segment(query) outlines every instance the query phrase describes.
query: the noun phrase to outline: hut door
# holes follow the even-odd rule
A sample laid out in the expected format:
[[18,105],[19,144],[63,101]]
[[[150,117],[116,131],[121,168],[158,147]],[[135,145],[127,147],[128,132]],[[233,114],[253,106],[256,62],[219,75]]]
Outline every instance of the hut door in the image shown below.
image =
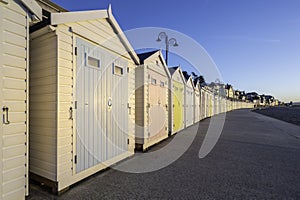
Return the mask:
[[149,115],[148,120],[149,118],[148,138],[156,138],[162,136],[167,133],[167,120],[166,122],[167,116],[166,110],[167,100],[167,84],[164,79],[165,79],[165,77],[161,77],[154,72],[151,72],[150,79],[150,83],[148,84],[149,88],[148,87],[149,93],[149,108],[148,113]]
[[173,124],[174,132],[178,132],[177,131],[182,129],[184,122],[184,88],[183,84],[178,83],[174,81],[173,88],[173,94],[172,92],[173,98],[173,114],[174,120]]
[[99,84],[98,80],[101,76],[102,70],[102,65],[101,52],[93,45],[80,39],[77,39],[77,57],[76,80],[76,92],[75,96],[76,120],[76,171],[77,173],[93,166],[101,162],[105,157],[101,154],[104,143],[104,137],[102,133],[103,124],[101,120],[104,120],[101,99],[102,101],[103,94],[101,82]]
[[127,151],[127,126],[128,122],[127,95],[127,78],[125,75],[127,67],[123,64],[116,61],[117,58],[113,57],[110,53],[97,46],[78,38],[77,41],[77,58],[76,81],[76,92],[75,96],[76,108],[76,171],[77,173],[113,158]]

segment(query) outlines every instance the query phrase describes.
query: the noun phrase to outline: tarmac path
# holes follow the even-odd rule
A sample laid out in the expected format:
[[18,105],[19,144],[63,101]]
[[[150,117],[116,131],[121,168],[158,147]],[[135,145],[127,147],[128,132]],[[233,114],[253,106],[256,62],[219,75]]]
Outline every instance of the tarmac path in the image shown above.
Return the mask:
[[[36,184],[30,184],[30,196],[26,199],[69,199],[73,200],[92,199],[234,199],[300,199],[300,126],[291,124],[243,109],[230,112],[226,114],[226,121],[220,138],[213,150],[204,159],[199,159],[199,151],[211,119],[206,119],[195,125],[179,133],[184,137],[192,131],[198,130],[195,140],[185,153],[177,160],[170,165],[157,171],[146,173],[127,173],[111,169],[99,173],[74,185],[66,192],[58,197]],[[151,148],[149,152],[155,151],[170,143],[171,138]]]

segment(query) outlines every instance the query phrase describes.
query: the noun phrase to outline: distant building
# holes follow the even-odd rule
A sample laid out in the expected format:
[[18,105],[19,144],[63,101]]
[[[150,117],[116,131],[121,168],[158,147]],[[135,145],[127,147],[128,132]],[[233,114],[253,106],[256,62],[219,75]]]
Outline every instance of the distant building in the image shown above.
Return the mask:
[[273,96],[269,95],[265,95],[265,104],[268,106],[275,106],[275,98]]
[[232,86],[233,85],[227,84],[225,86],[226,98],[230,100],[233,100],[234,98],[234,90]]
[[235,92],[235,99],[239,101],[246,101],[246,96],[245,91],[243,91],[235,90],[234,94]]
[[246,96],[246,100],[253,103],[255,107],[259,106],[260,104],[260,95],[259,97],[258,93],[254,92],[249,92],[251,93],[247,93]]

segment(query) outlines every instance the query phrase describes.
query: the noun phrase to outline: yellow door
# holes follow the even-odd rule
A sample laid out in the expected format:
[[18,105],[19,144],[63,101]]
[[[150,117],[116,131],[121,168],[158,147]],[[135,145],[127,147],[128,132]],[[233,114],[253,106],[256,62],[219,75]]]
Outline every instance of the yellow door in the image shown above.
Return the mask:
[[176,82],[174,82],[173,85],[173,104],[173,109],[174,131],[175,132],[182,129],[183,125],[183,113],[184,95],[183,93],[184,89],[184,85],[180,83]]

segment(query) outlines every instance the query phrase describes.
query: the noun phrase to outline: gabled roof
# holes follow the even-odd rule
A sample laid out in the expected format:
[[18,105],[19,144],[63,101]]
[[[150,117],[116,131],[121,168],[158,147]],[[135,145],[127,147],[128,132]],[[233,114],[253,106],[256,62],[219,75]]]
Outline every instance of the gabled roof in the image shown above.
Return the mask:
[[174,75],[177,70],[179,74],[180,74],[181,78],[185,85],[186,83],[186,81],[181,69],[180,66],[175,66],[177,67],[172,67],[168,68],[171,76],[172,78],[173,76]]
[[200,85],[200,81],[197,79],[196,78],[193,82],[194,84],[194,88],[199,90]]
[[250,93],[245,94],[248,95],[258,96],[258,93],[254,92],[250,92]]
[[183,71],[183,75],[184,75],[186,81],[188,81],[188,79],[192,76],[190,75],[185,71]]
[[160,50],[156,50],[154,51],[146,52],[138,54],[137,53],[138,58],[139,56],[140,64],[144,64],[144,61],[148,58],[152,56],[154,54]]
[[170,67],[168,68],[171,75],[172,76],[179,67],[179,66],[175,67]]
[[140,64],[143,64],[148,61],[146,60],[153,56],[155,56],[159,57],[160,60],[164,69],[170,79],[171,77],[171,75],[167,66],[164,58],[162,54],[161,50],[154,50],[156,51],[144,52],[146,53],[137,54],[137,55],[140,59]]
[[187,85],[189,81],[194,89],[194,87],[195,87],[193,82],[192,75],[190,75],[185,71],[184,70],[183,74],[185,78],[186,82]]
[[50,25],[56,25],[81,21],[93,20],[100,19],[107,19],[117,36],[121,41],[124,46],[131,57],[136,64],[139,64],[139,59],[131,45],[122,30],[114,17],[112,13],[111,5],[108,6],[110,7],[106,10],[101,10],[83,11],[69,12],[55,13],[51,13]]
[[225,87],[225,89],[233,89],[232,85],[228,84],[226,84]]
[[198,79],[194,79],[193,82],[195,87],[199,84],[199,80]]

